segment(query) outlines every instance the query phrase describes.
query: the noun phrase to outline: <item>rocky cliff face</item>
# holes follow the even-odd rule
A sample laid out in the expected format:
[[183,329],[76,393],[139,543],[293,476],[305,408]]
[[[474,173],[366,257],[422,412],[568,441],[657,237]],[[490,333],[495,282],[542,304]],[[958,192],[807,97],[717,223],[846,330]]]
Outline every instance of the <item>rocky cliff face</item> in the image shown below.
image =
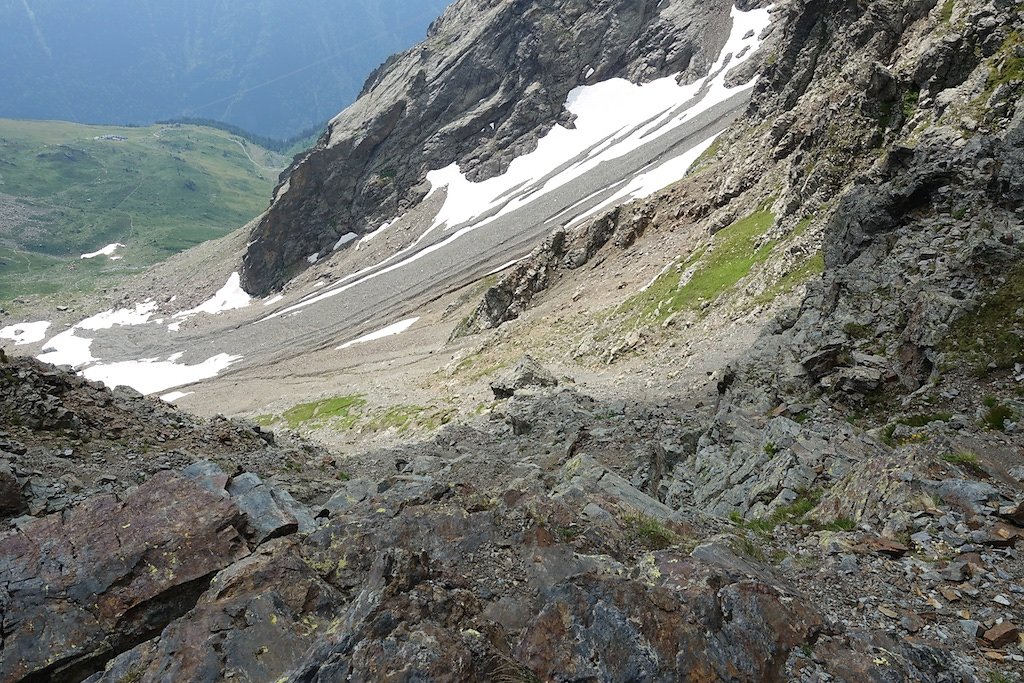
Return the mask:
[[504,173],[512,159],[535,148],[538,138],[556,123],[572,125],[563,106],[572,88],[621,76],[638,83],[677,72],[685,82],[706,76],[728,36],[731,1],[705,2],[690,0],[590,3],[567,0],[482,2],[466,0],[454,3],[434,25],[425,43],[390,60],[370,77],[359,100],[333,120],[326,135],[285,173],[270,210],[254,231],[244,260],[243,285],[252,294],[266,294],[308,266],[308,255],[328,252],[345,233],[367,234],[420,202],[429,190],[424,174],[456,162],[471,181]]

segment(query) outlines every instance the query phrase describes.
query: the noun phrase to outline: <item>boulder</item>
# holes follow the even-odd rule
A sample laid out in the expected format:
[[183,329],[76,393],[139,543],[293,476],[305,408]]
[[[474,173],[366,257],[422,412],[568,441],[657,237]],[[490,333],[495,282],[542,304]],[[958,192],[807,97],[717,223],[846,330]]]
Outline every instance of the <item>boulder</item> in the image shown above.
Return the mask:
[[75,509],[20,525],[19,531],[0,540],[0,606],[5,633],[0,654],[0,680],[7,682],[30,680],[76,681],[100,669],[107,660],[157,634],[169,623],[191,609],[216,572],[249,554],[237,527],[241,519],[237,508],[229,499],[209,493],[193,482],[171,472],[159,473],[122,502],[112,495],[98,495]]
[[529,355],[524,355],[514,367],[504,373],[490,385],[496,399],[506,399],[512,397],[518,390],[529,387],[554,387],[558,385],[558,380],[538,362]]

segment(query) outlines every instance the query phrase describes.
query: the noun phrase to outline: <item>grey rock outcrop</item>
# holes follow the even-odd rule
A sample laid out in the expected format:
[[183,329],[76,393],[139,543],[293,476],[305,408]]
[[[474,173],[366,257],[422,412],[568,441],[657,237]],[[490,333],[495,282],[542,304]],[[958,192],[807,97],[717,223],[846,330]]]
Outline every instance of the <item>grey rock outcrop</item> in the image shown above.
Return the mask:
[[515,2],[482,2],[463,0],[452,5],[434,25],[424,44],[391,59],[370,77],[359,100],[332,121],[325,136],[284,174],[270,209],[253,232],[243,263],[242,284],[251,294],[263,294],[278,287],[308,265],[308,254],[328,252],[341,236],[350,232],[363,234],[416,205],[425,196],[424,173],[456,162],[472,181],[500,175],[515,157],[532,150],[540,136],[558,121],[571,126],[563,107],[567,94],[576,86],[620,76],[639,82],[678,72],[689,82],[707,74],[727,38],[732,2],[727,0],[615,1],[597,5],[577,0],[519,0]]

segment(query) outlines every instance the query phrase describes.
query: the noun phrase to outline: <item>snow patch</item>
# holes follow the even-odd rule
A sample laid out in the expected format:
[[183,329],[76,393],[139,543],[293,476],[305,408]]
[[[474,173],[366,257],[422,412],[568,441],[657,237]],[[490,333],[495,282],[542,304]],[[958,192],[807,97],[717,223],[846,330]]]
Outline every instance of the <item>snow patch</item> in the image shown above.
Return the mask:
[[240,287],[240,275],[236,272],[230,275],[225,285],[219,290],[207,301],[192,309],[175,314],[173,318],[186,318],[198,313],[205,313],[214,315],[223,312],[247,307],[251,302],[249,295]]
[[312,265],[318,261],[321,253],[317,252],[307,257],[306,261]]
[[80,255],[80,259],[92,259],[101,256],[106,256],[111,257],[111,260],[117,260],[123,257],[118,256],[114,257],[114,254],[118,248],[125,248],[126,245],[119,243],[113,243],[104,247],[97,251]]
[[78,367],[92,362],[96,360],[91,354],[92,339],[79,337],[75,333],[76,328],[72,327],[50,339],[43,348],[44,353],[37,356],[37,360],[59,366],[64,365]]
[[498,274],[507,269],[517,264],[526,257],[523,258],[515,259],[508,262],[496,268],[488,273],[485,277]]
[[347,349],[355,345],[377,340],[402,333],[406,331],[414,325],[420,318],[417,317],[401,321],[377,331],[363,336],[345,343],[337,347],[337,350]]
[[242,357],[221,353],[195,365],[188,365],[165,361],[152,360],[128,361],[105,364],[99,364],[88,367],[81,373],[88,379],[101,382],[111,388],[119,386],[129,386],[144,394],[151,394],[214,377]]
[[134,326],[147,324],[158,308],[158,303],[148,301],[137,305],[132,309],[125,309],[109,310],[95,315],[80,322],[73,327],[93,331],[99,330],[110,329],[115,326]]
[[45,339],[46,332],[51,325],[49,321],[39,321],[41,322],[23,323],[13,325],[0,329],[0,339],[6,339],[14,341],[17,346],[35,343]]
[[55,365],[68,365],[76,368],[98,360],[91,355],[91,346],[93,339],[75,335],[77,330],[95,331],[109,329],[115,326],[134,326],[147,324],[159,305],[154,302],[148,301],[129,309],[109,310],[87,318],[47,341],[43,348],[44,353],[37,356],[38,360]]
[[[528,204],[570,182],[604,162],[618,158],[675,129],[715,106],[754,87],[756,79],[735,88],[725,87],[726,74],[751,57],[760,45],[759,36],[770,23],[769,8],[743,12],[733,8],[731,15],[733,23],[731,35],[707,78],[689,85],[679,85],[673,75],[644,84],[635,84],[623,79],[613,79],[571,90],[565,106],[575,117],[573,130],[556,125],[540,142],[534,152],[514,159],[505,174],[477,183],[469,181],[455,163],[427,174],[432,191],[447,187],[446,200],[432,224],[420,239],[441,226],[453,227],[464,225],[486,214],[490,217],[473,225],[479,227]],[[578,160],[565,168],[560,168],[573,158]]]
[[194,394],[194,392],[185,392],[175,391],[163,395],[159,398],[164,401],[168,403],[173,403],[180,399]]
[[402,219],[404,215],[388,221],[384,223],[372,232],[364,235],[356,246],[357,251],[365,243],[374,239],[387,229]]
[[284,299],[284,295],[277,295],[263,302],[263,306],[270,306]]
[[573,219],[570,224],[579,222],[610,206],[647,197],[682,179],[701,155],[710,148],[719,135],[716,134],[685,153],[639,174],[610,197]]

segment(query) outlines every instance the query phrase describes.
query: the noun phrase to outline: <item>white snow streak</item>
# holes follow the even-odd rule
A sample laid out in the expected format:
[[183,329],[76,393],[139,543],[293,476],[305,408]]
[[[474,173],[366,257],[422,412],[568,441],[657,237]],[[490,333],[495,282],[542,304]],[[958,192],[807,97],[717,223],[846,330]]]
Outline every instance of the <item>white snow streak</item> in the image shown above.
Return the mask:
[[234,310],[247,307],[251,301],[249,295],[240,287],[240,275],[236,272],[230,275],[226,284],[207,301],[194,308],[174,314],[173,318],[186,318],[198,313],[218,314],[225,311]]
[[187,365],[166,361],[148,360],[128,361],[106,364],[99,364],[88,367],[81,373],[88,379],[102,382],[112,388],[119,386],[129,386],[144,394],[151,394],[213,377],[241,358],[222,353],[195,365]]
[[420,318],[417,317],[401,321],[377,331],[363,336],[345,343],[337,347],[337,350],[347,349],[355,345],[377,340],[402,333],[406,331],[414,325]]

